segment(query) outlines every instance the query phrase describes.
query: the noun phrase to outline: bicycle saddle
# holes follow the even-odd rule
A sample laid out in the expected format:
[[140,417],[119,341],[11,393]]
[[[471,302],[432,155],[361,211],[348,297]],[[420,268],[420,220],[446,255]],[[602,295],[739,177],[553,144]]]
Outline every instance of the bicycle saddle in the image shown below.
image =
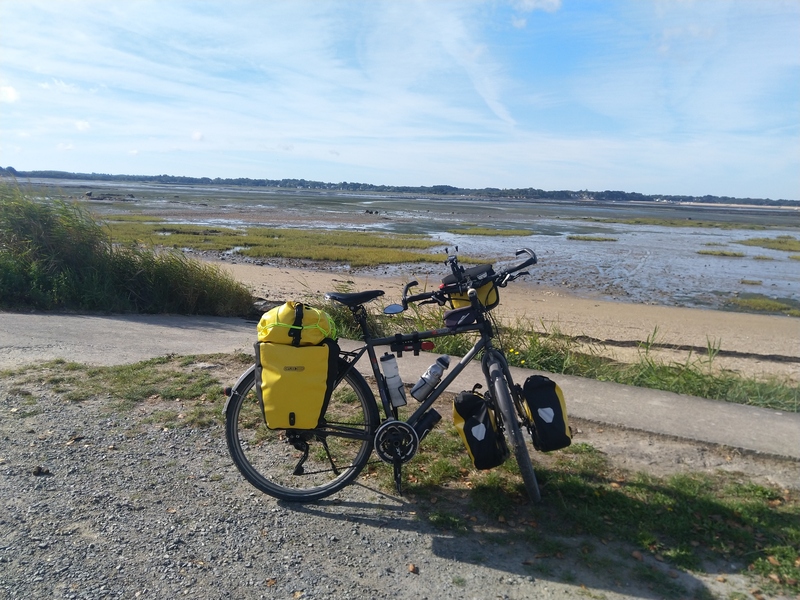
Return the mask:
[[369,290],[369,291],[350,293],[329,292],[324,295],[326,299],[335,301],[345,305],[351,308],[368,302],[384,295],[384,290]]

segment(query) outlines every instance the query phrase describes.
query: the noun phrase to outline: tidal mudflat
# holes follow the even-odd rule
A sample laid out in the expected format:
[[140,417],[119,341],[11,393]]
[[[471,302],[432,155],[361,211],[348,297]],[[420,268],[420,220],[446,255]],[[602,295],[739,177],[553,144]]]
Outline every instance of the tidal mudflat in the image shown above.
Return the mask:
[[[440,196],[382,195],[322,191],[206,186],[184,186],[41,180],[30,183],[55,195],[78,198],[98,214],[131,213],[161,218],[176,223],[199,223],[220,227],[274,226],[302,228],[332,228],[419,234],[440,242],[431,252],[454,251],[491,261],[509,258],[517,247],[532,247],[541,259],[529,283],[568,288],[571,293],[584,297],[641,303],[720,308],[735,296],[760,295],[800,307],[800,263],[796,253],[740,244],[752,238],[786,236],[800,240],[800,210],[753,207],[659,203],[602,203],[578,201],[549,202]],[[402,265],[373,269],[374,273],[403,275],[408,269]],[[501,233],[527,231],[529,235],[485,235],[487,227]],[[647,223],[622,223],[637,218],[656,219]],[[415,270],[438,273],[436,264]]]

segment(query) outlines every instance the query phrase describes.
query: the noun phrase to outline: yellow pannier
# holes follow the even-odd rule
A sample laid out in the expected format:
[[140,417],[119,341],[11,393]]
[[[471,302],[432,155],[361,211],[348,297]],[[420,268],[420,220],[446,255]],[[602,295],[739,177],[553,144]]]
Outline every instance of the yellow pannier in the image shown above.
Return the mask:
[[270,429],[312,429],[317,427],[328,403],[338,375],[339,348],[334,339],[335,329],[332,319],[323,311],[290,301],[265,313],[258,324],[258,341],[255,345],[256,371],[256,392],[261,405],[265,422]]
[[326,408],[336,381],[338,362],[338,345],[332,340],[327,339],[317,346],[295,346],[265,342],[256,343],[256,391],[262,406],[264,419],[269,429],[312,429],[318,426],[320,419]]

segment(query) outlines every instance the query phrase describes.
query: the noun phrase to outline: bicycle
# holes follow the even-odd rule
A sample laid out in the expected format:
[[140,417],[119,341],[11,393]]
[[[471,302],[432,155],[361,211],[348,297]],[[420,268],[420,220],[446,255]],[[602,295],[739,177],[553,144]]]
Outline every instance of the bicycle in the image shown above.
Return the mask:
[[[489,265],[465,269],[454,254],[446,262],[451,271],[438,290],[409,295],[411,288],[419,284],[414,280],[404,287],[401,304],[388,305],[383,312],[392,316],[404,312],[412,304],[453,305],[456,298],[462,307],[449,312],[459,320],[454,326],[374,338],[367,323],[366,304],[384,295],[382,289],[350,293],[329,292],[325,298],[349,308],[363,335],[364,345],[354,351],[340,351],[336,386],[317,428],[308,430],[272,430],[266,427],[255,391],[255,367],[250,367],[226,393],[229,397],[225,407],[227,445],[233,461],[246,480],[262,492],[286,501],[309,502],[329,496],[353,482],[368,463],[373,450],[382,461],[392,464],[396,487],[401,494],[401,469],[416,453],[422,440],[441,418],[432,405],[472,360],[479,356],[487,386],[486,400],[495,411],[497,423],[517,461],[527,493],[534,502],[540,501],[540,491],[523,431],[534,434],[531,415],[513,381],[503,352],[492,344],[498,328],[488,312],[500,301],[498,289],[528,273],[522,269],[537,263],[536,253],[524,247],[515,256],[527,256],[522,263],[496,273]],[[468,333],[479,333],[476,343],[433,388],[406,420],[400,418],[385,377],[375,348],[388,347],[401,358],[403,352],[417,353],[433,348],[432,339]],[[384,416],[381,421],[376,398],[367,382],[355,366],[365,353],[369,359]],[[479,290],[491,289],[495,289],[496,301],[479,298]]]

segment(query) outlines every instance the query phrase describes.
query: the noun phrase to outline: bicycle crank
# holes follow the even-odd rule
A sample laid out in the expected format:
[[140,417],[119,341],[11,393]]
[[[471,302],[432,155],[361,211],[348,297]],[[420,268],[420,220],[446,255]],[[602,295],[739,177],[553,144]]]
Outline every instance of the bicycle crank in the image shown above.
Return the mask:
[[375,438],[375,449],[380,459],[393,465],[394,480],[398,494],[402,495],[402,465],[412,459],[419,447],[419,436],[415,429],[407,423],[402,421],[389,420],[385,422],[378,428]]
[[390,464],[405,463],[414,458],[419,446],[419,437],[415,429],[404,421],[388,420],[379,426],[375,436],[375,451],[381,460]]

